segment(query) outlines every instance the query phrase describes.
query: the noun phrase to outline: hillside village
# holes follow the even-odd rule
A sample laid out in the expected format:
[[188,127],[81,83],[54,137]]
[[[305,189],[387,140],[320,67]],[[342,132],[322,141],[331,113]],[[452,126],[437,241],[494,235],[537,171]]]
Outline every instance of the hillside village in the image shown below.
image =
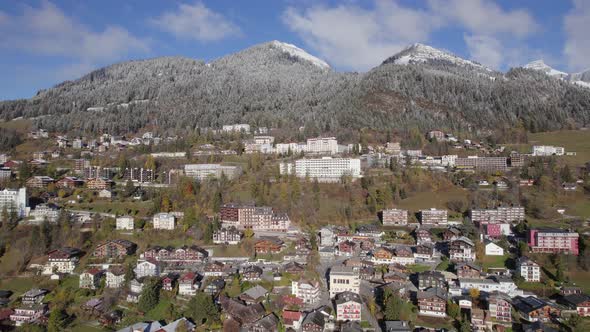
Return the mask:
[[[589,327],[590,305],[587,253],[587,221],[570,215],[561,198],[584,196],[588,181],[585,166],[571,167],[561,159],[577,155],[559,146],[535,145],[529,151],[433,130],[407,139],[378,142],[375,136],[343,144],[330,134],[279,142],[275,130],[240,124],[202,130],[198,137],[160,137],[148,131],[138,136],[69,137],[40,129],[27,132],[20,147],[0,156],[2,231],[0,251],[0,325],[5,330],[190,331],[195,330],[254,331],[419,331],[456,329],[462,331],[535,331],[582,330]],[[418,201],[412,208],[404,207],[407,200],[441,188],[459,193],[441,202]]]

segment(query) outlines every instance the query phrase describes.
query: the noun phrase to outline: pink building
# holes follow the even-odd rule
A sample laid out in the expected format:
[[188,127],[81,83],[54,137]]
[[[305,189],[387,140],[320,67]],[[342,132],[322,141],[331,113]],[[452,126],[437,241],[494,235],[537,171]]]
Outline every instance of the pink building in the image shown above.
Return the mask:
[[530,229],[528,235],[528,245],[531,250],[536,253],[561,253],[577,255],[579,254],[578,245],[579,234],[575,232],[571,232],[567,230],[555,229]]

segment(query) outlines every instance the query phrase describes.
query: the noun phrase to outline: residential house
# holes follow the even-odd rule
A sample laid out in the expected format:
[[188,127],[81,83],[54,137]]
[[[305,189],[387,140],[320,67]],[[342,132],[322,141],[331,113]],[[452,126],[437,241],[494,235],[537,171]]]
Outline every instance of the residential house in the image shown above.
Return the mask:
[[316,301],[320,299],[321,291],[321,284],[317,281],[311,281],[303,279],[299,281],[292,281],[291,286],[291,293],[297,297],[303,300],[304,303],[309,304],[315,303]]
[[286,329],[300,330],[303,320],[303,313],[299,311],[285,310],[283,310],[282,315],[282,317],[283,323]]
[[337,313],[336,318],[337,321],[361,321],[362,303],[361,297],[356,293],[346,291],[338,294],[337,293],[335,301],[336,313]]
[[302,324],[302,332],[323,332],[326,324],[326,317],[320,310],[316,310],[307,314]]
[[175,285],[176,282],[179,276],[176,274],[170,273],[162,278],[162,289],[166,291],[171,291],[174,289]]
[[213,242],[216,244],[224,244],[235,245],[239,243],[242,237],[242,233],[234,227],[226,227],[228,228],[223,228],[214,232],[213,235]]
[[492,330],[492,323],[489,316],[489,313],[485,310],[479,308],[475,308],[471,310],[471,330],[474,332],[483,332]]
[[140,262],[139,261],[134,270],[136,277],[139,278],[150,276],[159,276],[160,272],[160,263],[154,260],[150,259],[149,260],[145,260]]
[[485,245],[485,255],[488,256],[503,256],[504,254],[504,249],[498,245],[492,242],[488,241]]
[[575,310],[580,317],[586,317],[590,316],[590,296],[583,294],[571,294],[563,297],[562,302],[568,307]]
[[483,272],[481,267],[473,263],[468,262],[466,263],[460,263],[456,264],[455,269],[456,267],[457,276],[460,278],[469,278],[474,279],[481,278],[482,272]]
[[21,302],[23,305],[27,305],[38,304],[42,303],[44,298],[49,292],[49,290],[45,289],[33,288],[26,292],[21,296]]
[[385,328],[384,332],[411,332],[412,330],[409,321],[385,321]]
[[62,248],[53,250],[48,253],[48,261],[44,269],[42,274],[46,275],[50,275],[54,273],[72,274],[77,265],[82,251],[76,248],[66,247]]
[[422,290],[430,288],[438,288],[442,289],[446,288],[446,281],[445,277],[441,272],[437,271],[425,271],[418,274],[418,279],[419,289]]
[[274,331],[278,331],[279,325],[279,318],[273,313],[271,313],[257,320],[250,324],[244,326],[247,331],[258,332]]
[[95,268],[91,268],[81,273],[79,277],[79,288],[92,289],[97,289],[100,285],[100,280],[103,274],[102,270]]
[[203,275],[208,277],[213,276],[219,276],[217,277],[224,276],[227,272],[227,268],[225,264],[221,262],[217,261],[211,261],[213,262],[208,262],[205,266],[203,271]]
[[134,228],[134,219],[133,217],[128,215],[124,215],[116,218],[116,229],[119,230],[133,230]]
[[129,283],[130,291],[127,296],[127,302],[136,303],[138,303],[141,292],[142,293],[144,285],[143,283],[136,279],[134,279]]
[[33,176],[26,181],[26,186],[27,188],[46,189],[49,184],[54,183],[54,179],[50,177],[46,176]]
[[116,266],[110,266],[106,273],[106,287],[116,289],[120,288],[124,285],[125,277],[125,270],[122,266],[118,266],[114,265]]
[[348,240],[341,242],[337,245],[336,255],[340,256],[351,257],[356,255],[360,250],[356,243]]
[[488,309],[491,318],[498,322],[505,323],[512,323],[512,311],[511,298],[507,294],[498,292],[492,292],[489,296],[487,301],[488,305]]
[[583,294],[582,290],[580,287],[566,286],[562,286],[559,293],[560,295],[565,296],[576,294]]
[[512,304],[522,318],[530,322],[537,322],[535,321],[547,322],[553,317],[559,317],[559,310],[550,303],[542,299],[531,296],[526,297],[518,296],[513,299]]
[[98,197],[101,198],[111,199],[113,196],[113,192],[111,190],[107,189],[103,189],[98,192]]
[[81,187],[84,185],[84,180],[81,179],[76,177],[64,177],[56,182],[56,188],[61,189],[73,189]]
[[384,226],[403,226],[407,225],[408,221],[408,211],[400,209],[386,209],[381,212],[380,215],[382,222]]
[[277,238],[263,238],[259,240],[254,244],[255,254],[272,254],[281,252],[283,248],[284,242]]
[[24,305],[20,307],[14,308],[14,313],[10,316],[10,320],[14,322],[16,326],[21,326],[24,324],[34,323],[46,315],[48,308],[47,304],[43,304],[39,303],[39,304]]
[[185,296],[195,296],[200,286],[197,280],[197,274],[193,272],[188,272],[182,276],[179,280],[179,284],[178,295]]
[[268,294],[268,290],[267,290],[263,287],[259,285],[257,285],[251,288],[250,288],[239,295],[239,299],[243,301],[248,304],[253,304],[258,303],[265,299],[266,298]]
[[450,260],[458,262],[470,262],[475,261],[476,257],[475,246],[473,242],[469,239],[465,237],[460,237],[459,239],[455,240],[450,243],[449,252]]
[[418,229],[416,232],[416,241],[418,245],[430,243],[434,243],[432,234],[429,230],[423,229]]
[[259,266],[251,265],[252,266],[248,266],[242,270],[241,275],[241,280],[246,281],[260,281],[263,271]]
[[462,236],[462,232],[459,228],[452,226],[454,227],[450,227],[444,231],[442,235],[444,241],[453,241],[461,237]]
[[205,287],[203,291],[208,294],[212,296],[215,296],[221,292],[225,286],[225,281],[221,278],[216,278],[214,279],[209,281],[209,282]]
[[335,233],[333,227],[327,226],[325,226],[320,229],[319,236],[319,246],[322,247],[331,247],[335,245]]
[[443,289],[437,288],[431,288],[425,291],[419,291],[417,295],[419,311],[419,315],[431,316],[436,317],[446,317],[446,311],[447,297],[446,293]]
[[423,244],[416,246],[416,251],[414,255],[416,261],[427,262],[429,262],[433,260],[435,253],[435,249],[433,244],[431,243],[425,243],[427,244]]
[[197,246],[185,246],[178,248],[166,247],[166,248],[155,246],[145,251],[141,256],[143,259],[150,259],[167,264],[179,265],[200,263],[203,262],[208,255],[207,251]]
[[488,293],[496,291],[505,293],[510,296],[514,296],[522,294],[522,291],[518,290],[516,285],[512,279],[508,277],[493,276],[483,279],[470,279],[466,278],[464,279],[459,278],[459,285],[461,289],[464,293],[468,293],[470,289],[474,288]]
[[166,213],[162,212],[164,213],[158,213],[153,216],[153,228],[156,229],[170,230],[174,230],[176,225],[176,217],[171,213]]
[[305,272],[305,268],[300,264],[296,262],[289,262],[283,266],[283,271],[290,274],[299,276],[303,274]]
[[100,190],[106,190],[104,189],[110,190],[114,186],[114,182],[113,181],[106,178],[97,177],[95,178],[91,178],[87,179],[86,184],[87,188],[90,189],[99,191]]
[[528,257],[526,256],[522,256],[517,259],[517,269],[516,267],[517,272],[525,281],[530,282],[540,282],[541,278],[541,270],[539,265]]
[[109,240],[105,242],[98,245],[93,252],[93,256],[99,258],[113,258],[120,259],[133,254],[135,252],[137,245],[130,241],[122,239],[117,239],[113,240]]

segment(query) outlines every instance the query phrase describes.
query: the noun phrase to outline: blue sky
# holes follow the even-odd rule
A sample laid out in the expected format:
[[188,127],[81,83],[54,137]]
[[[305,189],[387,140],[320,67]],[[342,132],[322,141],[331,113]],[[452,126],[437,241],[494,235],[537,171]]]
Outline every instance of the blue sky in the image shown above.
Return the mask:
[[502,71],[540,58],[557,69],[571,72],[590,68],[590,0],[363,0],[327,1],[299,0],[208,1],[118,0],[85,1],[73,0],[7,0],[0,3],[0,99],[28,98],[41,89],[48,88],[64,80],[75,79],[92,70],[116,62],[169,55],[180,55],[208,61],[264,41],[277,40],[292,43],[325,60],[338,71],[366,71],[411,43],[420,42],[444,49]]

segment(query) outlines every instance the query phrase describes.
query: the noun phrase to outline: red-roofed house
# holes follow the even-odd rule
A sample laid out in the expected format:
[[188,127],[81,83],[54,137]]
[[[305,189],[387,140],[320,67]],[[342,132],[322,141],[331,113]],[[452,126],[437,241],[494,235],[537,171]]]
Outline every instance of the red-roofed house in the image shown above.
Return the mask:
[[282,315],[285,328],[291,328],[295,330],[299,330],[300,327],[303,320],[303,316],[301,312],[297,311],[284,310]]

